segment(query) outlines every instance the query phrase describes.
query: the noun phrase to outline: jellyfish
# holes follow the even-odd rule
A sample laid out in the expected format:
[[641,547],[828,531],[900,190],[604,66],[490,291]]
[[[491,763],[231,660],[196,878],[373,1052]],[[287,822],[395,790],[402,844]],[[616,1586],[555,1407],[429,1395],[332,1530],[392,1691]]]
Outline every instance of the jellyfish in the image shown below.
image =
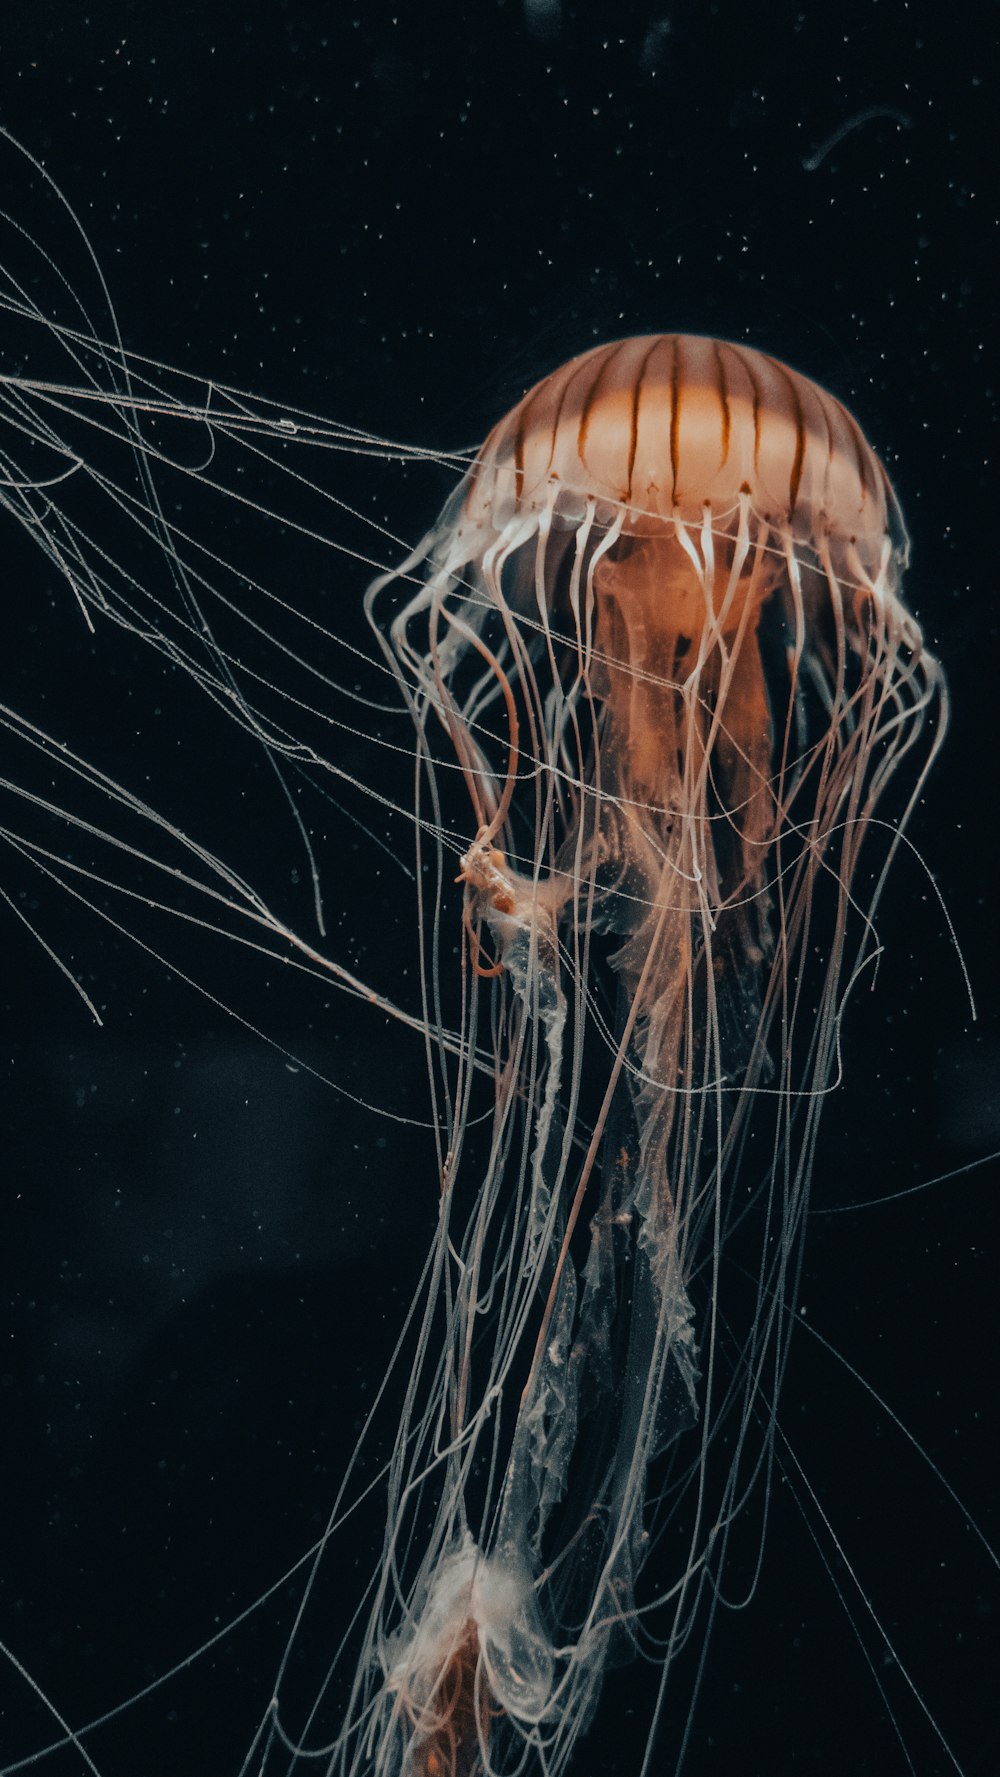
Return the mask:
[[[867,884],[858,864],[880,802],[914,753],[917,789],[943,733],[943,678],[900,594],[906,534],[886,471],[844,406],[805,377],[752,348],[689,335],[653,335],[595,347],[544,378],[495,427],[423,545],[370,589],[367,608],[412,714],[417,738],[418,806],[438,839],[425,978],[430,1029],[447,928],[461,917],[461,1058],[439,1046],[432,1058],[439,1145],[440,1222],[388,1485],[386,1531],[350,1706],[329,1770],[429,1777],[570,1769],[610,1666],[636,1655],[658,1662],[662,1675],[642,1772],[654,1769],[655,1732],[676,1657],[719,1602],[730,1530],[769,1466],[821,1113],[837,1071],[843,1004],[872,950],[874,916],[892,849]],[[443,832],[459,850],[460,917],[444,868]],[[756,1264],[752,1284],[728,1260],[737,1231]],[[892,817],[898,835],[917,791],[912,788]]]
[[[764,1524],[821,1113],[839,1077],[844,1008],[877,955],[876,912],[895,849],[945,730],[944,679],[900,593],[907,537],[887,473],[847,410],[806,378],[748,346],[659,334],[589,350],[542,381],[490,432],[421,545],[372,581],[364,606],[414,768],[404,796],[421,951],[416,1010],[337,962],[325,930],[307,938],[248,878],[126,786],[8,710],[6,731],[40,753],[46,780],[31,806],[46,823],[62,816],[55,781],[67,771],[80,806],[63,859],[49,836],[15,834],[20,853],[101,912],[116,868],[139,870],[130,918],[181,892],[183,916],[295,963],[414,1032],[427,1067],[437,1175],[434,1237],[384,1386],[361,1433],[309,1569],[304,1598],[243,1769],[320,1769],[338,1777],[552,1777],[587,1768],[587,1733],[612,1670],[639,1661],[655,1676],[638,1770],[652,1772],[668,1731],[682,1761],[710,1628],[727,1595],[733,1535],[752,1511]],[[7,308],[45,326],[79,382],[5,379],[12,443],[1,498],[94,620],[150,645],[260,747],[281,795],[307,770],[340,793],[351,774],[335,762],[328,706],[353,694],[313,658],[330,633],[257,582],[252,547],[232,567],[158,491],[168,470],[202,492],[222,490],[225,449],[263,451],[272,467],[311,444],[365,455],[385,445],[212,385],[207,393],[122,350],[116,328],[99,334],[83,304],[57,329],[18,287]],[[300,1707],[295,1664],[333,1583],[339,1599],[358,1507],[380,1500],[380,1546],[314,1699]],[[81,513],[107,493],[139,548],[94,546]],[[173,451],[165,429],[176,420],[208,441],[192,461]],[[358,695],[345,727],[374,747],[372,706]],[[76,849],[108,840],[112,862],[101,872]],[[263,644],[265,669],[244,649],[242,624]],[[133,477],[105,461],[122,445]],[[92,424],[90,451],[70,430]]]

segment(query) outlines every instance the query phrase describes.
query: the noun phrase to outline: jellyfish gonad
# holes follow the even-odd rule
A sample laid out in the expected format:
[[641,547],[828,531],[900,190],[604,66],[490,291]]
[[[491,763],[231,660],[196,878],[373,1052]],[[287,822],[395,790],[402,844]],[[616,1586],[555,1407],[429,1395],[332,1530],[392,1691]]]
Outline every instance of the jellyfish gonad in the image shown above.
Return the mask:
[[[721,1595],[728,1539],[769,1465],[821,1108],[836,1075],[844,997],[876,945],[873,920],[894,840],[858,870],[877,804],[892,783],[890,834],[899,833],[944,726],[941,676],[899,594],[907,541],[888,476],[848,411],[815,384],[760,352],[703,338],[654,335],[585,352],[537,385],[493,431],[423,546],[370,591],[368,607],[417,724],[420,823],[457,848],[460,887],[425,896],[427,1025],[440,1027],[439,980],[450,964],[463,972],[461,1043],[431,1047],[440,1161],[440,1218],[389,1485],[387,1531],[349,1711],[330,1769],[431,1777],[570,1768],[610,1665],[639,1656],[660,1666],[643,1771],[671,1705],[670,1676],[687,1641],[706,1634]],[[895,770],[927,731],[911,781],[901,791]],[[445,940],[460,899],[462,944]]]

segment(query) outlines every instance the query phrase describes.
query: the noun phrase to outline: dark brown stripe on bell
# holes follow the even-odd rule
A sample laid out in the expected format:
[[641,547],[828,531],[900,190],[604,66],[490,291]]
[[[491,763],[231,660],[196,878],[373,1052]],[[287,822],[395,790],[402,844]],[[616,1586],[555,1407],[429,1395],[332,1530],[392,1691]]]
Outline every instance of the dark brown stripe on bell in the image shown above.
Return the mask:
[[721,462],[723,466],[728,459],[731,428],[731,415],[726,370],[720,343],[713,340],[713,349],[718,372],[719,384],[719,395],[722,417],[722,453]]
[[806,444],[806,436],[804,418],[797,376],[778,360],[768,357],[768,362],[781,373],[789,389],[794,412],[796,428],[796,449],[789,481],[789,513],[794,512],[801,480]]
[[572,376],[564,377],[558,398],[551,428],[551,436],[548,462],[546,468],[546,475],[550,472],[555,453],[562,415],[569,391],[578,371]]
[[679,457],[680,385],[679,347],[678,335],[670,336],[673,357],[670,382],[671,396],[670,440],[670,457],[672,478],[671,501],[672,505],[676,504]]
[[522,496],[524,480],[524,455],[527,412],[531,404],[529,401],[522,404],[518,411],[518,420],[514,442],[515,480],[515,498],[518,502]]
[[760,391],[753,367],[752,357],[742,352],[741,357],[752,391],[752,412],[754,432],[754,453],[753,458],[755,472],[759,467],[759,459],[761,432],[760,419],[761,406],[760,397]]
[[633,387],[630,420],[630,434],[627,467],[626,489],[628,500],[632,499],[632,479],[638,443],[639,410],[643,386],[648,366],[661,341],[657,337],[643,356]]

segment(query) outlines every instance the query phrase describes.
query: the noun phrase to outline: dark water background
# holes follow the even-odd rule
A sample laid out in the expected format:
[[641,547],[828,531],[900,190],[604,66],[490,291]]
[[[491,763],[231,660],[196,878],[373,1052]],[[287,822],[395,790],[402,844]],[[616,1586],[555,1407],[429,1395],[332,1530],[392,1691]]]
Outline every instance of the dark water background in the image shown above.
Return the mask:
[[[911,830],[954,918],[980,1010],[973,1027],[954,950],[924,873],[901,857],[881,917],[886,952],[874,994],[859,994],[847,1023],[847,1084],[828,1110],[813,1197],[820,1211],[911,1188],[1000,1147],[997,1004],[997,584],[994,112],[998,58],[971,7],[695,5],[263,6],[57,6],[12,0],[0,21],[0,121],[43,160],[79,211],[109,282],[127,345],[158,358],[407,442],[443,449],[473,444],[532,380],[596,339],[649,330],[690,330],[741,339],[785,358],[850,404],[894,476],[913,539],[908,595],[949,674],[954,728]],[[277,1579],[319,1533],[355,1429],[383,1369],[433,1218],[434,1175],[428,1138],[363,1110],[300,1070],[88,915],[31,884],[36,919],[103,1008],[100,1032],[12,917],[4,918],[3,1299],[0,1635],[71,1721],[85,1721],[167,1670]],[[891,1406],[990,1535],[996,1474],[996,1167],[987,1166],[894,1204],[811,1221],[802,1296],[807,1319]],[[804,1330],[793,1353],[781,1414],[790,1441],[869,1601],[968,1777],[997,1770],[995,1572],[943,1488],[859,1383]],[[715,1632],[684,1770],[690,1776],[952,1771],[825,1531],[820,1553],[788,1487],[778,1483],[758,1595]],[[87,639],[67,591],[8,534],[3,693],[143,787],[307,924],[300,855],[263,772],[179,684],[115,638]],[[238,1770],[295,1609],[293,1586],[91,1746],[103,1777],[210,1777]],[[246,970],[179,929],[169,957],[338,1085],[406,1115],[425,1114],[419,1045],[331,995]],[[410,890],[400,870],[348,817],[315,827],[335,953],[391,992],[415,953]],[[445,474],[332,458],[323,468],[337,492],[405,538],[418,538],[448,489]],[[324,578],[273,528],[263,545],[268,575],[360,643],[364,567],[334,560]],[[3,151],[3,202],[84,285],[92,273],[38,181]],[[621,1674],[579,1771],[638,1770],[642,1676]],[[51,1724],[21,1678],[0,1667],[0,1765],[46,1741]],[[345,765],[406,802],[409,773],[344,741]],[[405,831],[368,814],[376,838],[399,848]],[[675,1715],[693,1686],[694,1662],[679,1672]],[[14,859],[2,882],[16,897],[27,879]],[[897,1716],[897,1737],[858,1635]],[[354,1589],[345,1555],[341,1607]]]

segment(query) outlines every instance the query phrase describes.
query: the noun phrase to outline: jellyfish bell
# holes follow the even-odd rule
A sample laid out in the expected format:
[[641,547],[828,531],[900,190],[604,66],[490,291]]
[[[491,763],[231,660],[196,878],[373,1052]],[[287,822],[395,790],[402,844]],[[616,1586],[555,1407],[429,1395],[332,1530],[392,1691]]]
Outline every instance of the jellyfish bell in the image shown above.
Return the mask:
[[856,549],[870,579],[878,578],[886,537],[900,553],[906,546],[902,518],[885,470],[850,414],[835,398],[798,373],[753,348],[695,336],[656,335],[599,346],[577,357],[535,386],[491,432],[469,476],[455,542],[463,547],[468,531],[502,534],[531,515],[550,511],[556,523],[575,529],[592,505],[598,520],[610,524],[620,512],[626,535],[657,535],[672,521],[698,525],[709,507],[718,537],[735,532],[744,495],[758,514],[796,542],[813,545],[824,533]]
[[[687,336],[656,336],[595,348],[544,380],[494,429],[441,523],[435,555],[436,586],[469,570],[483,577],[491,600],[539,624],[585,625],[583,665],[605,676],[604,701],[630,703],[618,720],[636,784],[654,799],[661,770],[657,756],[672,732],[667,706],[715,652],[726,659],[726,697],[747,700],[747,722],[761,736],[761,701],[749,644],[768,600],[782,617],[795,672],[815,653],[820,631],[876,623],[884,627],[886,646],[922,652],[921,637],[897,596],[898,577],[906,557],[905,530],[885,471],[846,409],[808,380],[752,349]],[[594,658],[594,627],[604,640]]]
[[[785,1356],[819,1114],[835,1072],[843,995],[873,946],[873,917],[888,861],[866,889],[857,864],[878,801],[943,698],[940,673],[899,595],[907,541],[890,481],[854,420],[832,396],[775,360],[744,346],[670,334],[601,345],[543,379],[494,429],[424,545],[368,594],[377,629],[385,598],[403,594],[383,639],[413,712],[430,804],[441,811],[441,776],[459,768],[474,828],[462,852],[469,1054],[486,1024],[494,1090],[487,1155],[472,1181],[462,1179],[470,1074],[446,1090],[440,1263],[451,1354],[432,1382],[417,1364],[401,1437],[412,1482],[392,1495],[387,1551],[408,1546],[418,1497],[435,1527],[420,1539],[419,1575],[378,1596],[373,1641],[402,1618],[404,1644],[451,1649],[422,1670],[423,1723],[407,1771],[489,1771],[533,1754],[546,1774],[567,1770],[611,1662],[634,1649],[660,1660],[664,1685],[697,1620],[716,1609],[731,1528],[763,1477]],[[728,1240],[748,1223],[757,1266],[748,1304],[726,1271]],[[493,1650],[505,1635],[533,1676],[523,1709]],[[471,1607],[476,1582],[455,1589],[456,1562],[493,1598],[488,1618]],[[435,1388],[450,1429],[444,1448],[426,1430]],[[448,1715],[475,1726],[476,1748],[449,1738]],[[659,1567],[643,1594],[639,1576],[655,1543]],[[521,1576],[507,1591],[486,1581],[503,1571]],[[752,1131],[767,1133],[764,1161],[748,1143]],[[897,833],[917,791],[894,813]]]

